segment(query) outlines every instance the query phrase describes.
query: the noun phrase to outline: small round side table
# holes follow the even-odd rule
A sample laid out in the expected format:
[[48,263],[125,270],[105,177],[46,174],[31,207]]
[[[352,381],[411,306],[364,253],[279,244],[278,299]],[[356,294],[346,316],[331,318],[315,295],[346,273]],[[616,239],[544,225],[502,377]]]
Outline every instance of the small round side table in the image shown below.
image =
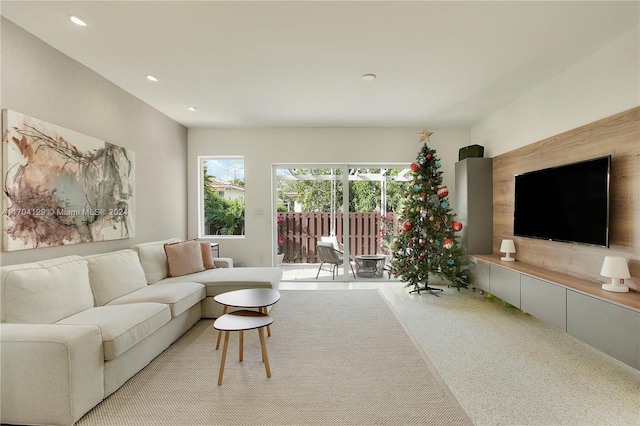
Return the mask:
[[[280,293],[276,290],[265,288],[254,288],[250,289],[243,289],[222,293],[214,297],[215,301],[223,305],[223,315],[228,313],[228,307],[235,307],[245,309],[258,309],[258,311],[267,315],[267,308],[277,302],[280,298]],[[216,350],[219,349],[222,334],[221,330],[218,334],[216,345]],[[270,327],[267,327],[267,334],[269,338],[271,334]]]
[[243,332],[246,330],[258,329],[261,346],[262,355],[262,359],[265,364],[265,368],[267,377],[271,378],[271,372],[267,352],[263,328],[271,324],[273,320],[270,316],[264,313],[260,312],[245,310],[240,310],[220,316],[213,324],[214,328],[225,334],[223,349],[220,366],[218,382],[219,387],[222,384],[230,331],[239,331],[239,362],[243,361]]

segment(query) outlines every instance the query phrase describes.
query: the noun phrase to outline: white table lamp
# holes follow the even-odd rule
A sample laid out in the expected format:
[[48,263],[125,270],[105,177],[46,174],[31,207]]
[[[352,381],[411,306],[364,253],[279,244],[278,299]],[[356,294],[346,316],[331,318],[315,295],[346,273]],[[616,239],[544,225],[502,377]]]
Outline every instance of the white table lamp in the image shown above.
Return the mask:
[[629,288],[624,283],[625,278],[631,278],[626,259],[624,257],[612,256],[605,256],[600,275],[602,276],[611,278],[611,283],[602,284],[602,289],[614,292],[628,292]]
[[515,258],[510,256],[512,253],[516,253],[515,245],[513,240],[509,239],[504,239],[506,240],[502,240],[500,251],[501,252],[505,253],[505,257],[501,257],[501,261],[515,261]]

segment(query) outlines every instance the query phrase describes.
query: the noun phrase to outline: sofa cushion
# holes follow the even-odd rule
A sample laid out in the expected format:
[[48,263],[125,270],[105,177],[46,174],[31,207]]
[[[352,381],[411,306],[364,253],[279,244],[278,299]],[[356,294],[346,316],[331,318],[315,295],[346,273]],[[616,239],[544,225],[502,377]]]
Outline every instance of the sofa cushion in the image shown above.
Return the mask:
[[1,306],[2,322],[39,324],[52,323],[69,316],[93,307],[94,302],[89,280],[87,261],[79,256],[68,256],[39,262],[7,266],[0,268],[1,294]]
[[217,267],[214,262],[213,257],[211,246],[210,242],[203,241],[199,241],[202,255],[203,265],[205,269],[213,269]]
[[209,297],[214,296],[223,292],[246,288],[272,288],[277,289],[282,277],[282,268],[278,267],[253,267],[249,268],[218,268],[190,274],[184,277],[170,277],[163,280],[158,284],[176,283],[186,279],[194,282],[203,283],[206,287],[206,293]]
[[148,284],[154,283],[167,277],[169,272],[166,254],[163,246],[168,243],[172,243],[182,241],[177,238],[172,238],[166,240],[144,243],[135,245],[131,248],[138,253],[145,275]]
[[108,305],[116,305],[147,302],[153,302],[167,304],[170,308],[172,317],[176,317],[200,301],[205,298],[205,285],[193,282],[180,282],[182,283],[164,284],[152,284],[111,301]]
[[165,244],[165,252],[167,256],[167,260],[169,269],[169,277],[177,277],[205,270],[203,263],[201,247],[199,242],[192,240],[191,241],[187,241],[169,244]]
[[58,324],[95,325],[101,329],[105,361],[114,359],[157,330],[172,319],[169,306],[158,303],[138,303],[121,305],[96,307],[83,311],[55,323]]
[[97,306],[102,306],[115,299],[147,286],[145,275],[137,253],[129,249],[94,255],[85,256],[88,262],[89,278],[91,286]]

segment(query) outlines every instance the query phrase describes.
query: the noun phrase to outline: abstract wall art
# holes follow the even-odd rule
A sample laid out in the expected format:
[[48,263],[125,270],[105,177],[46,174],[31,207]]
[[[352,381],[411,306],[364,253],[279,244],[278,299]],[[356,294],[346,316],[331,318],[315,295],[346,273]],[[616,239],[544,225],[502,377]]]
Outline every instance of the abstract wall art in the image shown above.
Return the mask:
[[130,238],[134,236],[135,199],[134,195],[135,173],[135,154],[130,150],[9,110],[3,110],[3,222],[3,250],[7,251]]

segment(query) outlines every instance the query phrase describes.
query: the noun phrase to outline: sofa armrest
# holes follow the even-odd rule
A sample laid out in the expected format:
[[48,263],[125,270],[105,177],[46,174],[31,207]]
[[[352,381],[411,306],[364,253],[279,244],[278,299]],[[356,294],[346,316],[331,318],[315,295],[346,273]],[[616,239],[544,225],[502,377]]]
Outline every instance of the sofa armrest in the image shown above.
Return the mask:
[[104,396],[104,358],[101,331],[97,326],[87,325],[25,324],[14,324],[2,323],[0,327],[0,403],[2,407],[0,414],[0,423],[23,424],[42,424],[71,425],[102,400]]
[[216,267],[225,268],[233,268],[233,259],[231,258],[214,257],[213,259],[216,266]]

